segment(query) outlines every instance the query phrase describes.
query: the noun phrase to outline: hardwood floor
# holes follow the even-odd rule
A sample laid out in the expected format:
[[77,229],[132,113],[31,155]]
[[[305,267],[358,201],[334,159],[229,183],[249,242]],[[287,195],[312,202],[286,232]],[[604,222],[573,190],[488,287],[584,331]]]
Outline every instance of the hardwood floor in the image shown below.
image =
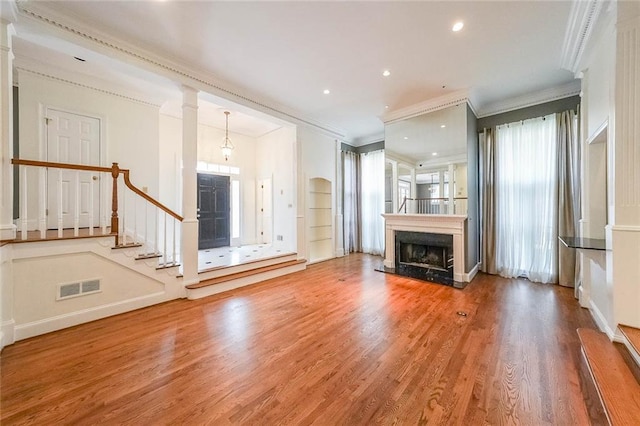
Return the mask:
[[588,311],[580,308],[570,289],[480,274],[466,289],[460,290],[373,271],[380,258],[364,255],[353,255],[310,266],[306,271],[197,301],[178,300],[23,341],[5,348],[1,355],[1,424],[57,424],[264,424],[459,424],[588,425],[590,398],[583,398],[578,327],[595,328]]

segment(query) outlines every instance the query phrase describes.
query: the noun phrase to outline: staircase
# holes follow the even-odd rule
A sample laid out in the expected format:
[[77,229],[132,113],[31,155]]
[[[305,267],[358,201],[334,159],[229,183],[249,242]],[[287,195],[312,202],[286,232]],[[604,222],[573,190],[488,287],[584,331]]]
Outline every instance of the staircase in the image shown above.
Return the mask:
[[609,425],[640,425],[640,329],[627,326],[620,324],[619,329],[625,341],[624,344],[612,343],[605,334],[592,329],[577,329],[582,347],[582,352],[608,421]]

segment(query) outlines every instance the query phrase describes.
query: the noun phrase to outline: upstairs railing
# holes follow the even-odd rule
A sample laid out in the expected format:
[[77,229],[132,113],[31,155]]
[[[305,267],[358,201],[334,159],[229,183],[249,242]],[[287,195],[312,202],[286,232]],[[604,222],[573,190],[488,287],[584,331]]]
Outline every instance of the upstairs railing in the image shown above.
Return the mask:
[[110,167],[104,167],[17,159],[13,159],[12,164],[19,167],[19,212],[18,227],[20,240],[62,238],[99,235],[114,235],[116,248],[137,248],[139,259],[160,257],[159,267],[179,266],[180,249],[179,245],[182,217],[132,184],[129,169],[120,169],[117,162]]
[[467,197],[443,198],[409,198],[405,197],[398,210],[398,213],[425,214],[442,214],[447,215],[451,214],[467,215]]

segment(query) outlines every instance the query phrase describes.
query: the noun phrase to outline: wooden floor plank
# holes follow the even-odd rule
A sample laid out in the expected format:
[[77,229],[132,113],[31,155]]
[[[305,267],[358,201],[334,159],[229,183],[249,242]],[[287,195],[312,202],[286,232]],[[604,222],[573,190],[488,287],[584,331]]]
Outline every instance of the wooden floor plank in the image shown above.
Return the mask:
[[605,334],[591,329],[578,329],[578,334],[580,338],[585,357],[606,413],[611,425],[640,425],[640,385],[636,380],[624,359],[613,344]]
[[464,290],[373,271],[381,259],[365,255],[353,255],[308,266],[307,270],[196,301],[178,300],[22,341],[5,348],[0,357],[0,424],[374,424],[588,424],[591,420],[580,386],[580,346],[575,328],[595,328],[588,311],[579,307],[571,289],[479,274]]
[[632,347],[635,351],[638,356],[640,356],[640,329],[620,324],[619,328],[625,336]]

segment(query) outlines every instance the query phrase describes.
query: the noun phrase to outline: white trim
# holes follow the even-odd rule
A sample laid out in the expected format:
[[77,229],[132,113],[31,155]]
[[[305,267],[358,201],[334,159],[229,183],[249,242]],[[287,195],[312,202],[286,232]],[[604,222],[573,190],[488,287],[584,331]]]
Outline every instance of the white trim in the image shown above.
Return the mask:
[[2,322],[0,328],[0,351],[6,346],[10,345],[15,343],[15,321],[13,319],[6,321]]
[[589,303],[589,309],[591,314],[599,329],[605,333],[611,341],[614,337],[614,331],[609,327],[605,318],[595,303],[594,303],[592,299]]
[[468,92],[465,90],[461,90],[416,104],[393,111],[384,114],[380,119],[386,124],[388,124],[413,117],[423,114],[436,111],[460,104],[465,103],[471,106],[469,99]]
[[174,299],[164,292],[155,293],[126,300],[64,314],[15,326],[15,336],[16,340],[20,340],[81,324],[138,309]]
[[636,225],[612,225],[611,227],[611,231],[614,232],[640,232],[640,226]]
[[21,72],[29,73],[41,77],[77,87],[91,90],[112,96],[118,97],[129,101],[153,107],[160,108],[162,105],[145,100],[133,97],[114,91],[101,88],[94,84],[85,84],[65,78],[36,70],[27,68],[24,66],[16,66],[15,69]]
[[4,224],[0,225],[0,240],[11,240],[16,238],[17,230],[17,228],[15,224],[11,223],[12,224]]
[[479,271],[481,265],[482,264],[478,263],[471,269],[471,271],[462,275],[464,280],[464,282],[471,282]]
[[261,273],[228,281],[223,283],[203,287],[195,289],[187,289],[187,297],[189,300],[193,300],[236,289],[242,287],[254,284],[274,278],[286,275],[306,269],[306,263],[300,263],[298,264]]
[[579,72],[579,66],[589,40],[593,33],[594,28],[604,4],[604,0],[583,0],[579,1],[573,1],[566,29],[562,50],[561,67],[570,71],[575,74]]
[[250,93],[245,89],[232,84],[214,79],[209,71],[200,70],[192,64],[183,65],[184,61],[170,58],[165,54],[160,54],[142,49],[138,46],[134,46],[126,41],[97,31],[95,27],[90,27],[90,23],[80,22],[68,16],[64,16],[47,6],[29,1],[17,0],[18,11],[21,18],[29,19],[42,25],[52,26],[66,39],[85,46],[89,45],[91,49],[101,52],[107,51],[110,56],[128,62],[197,90],[206,92],[236,103],[296,124],[307,125],[332,136],[346,139],[346,132],[316,121],[271,100],[261,99]]
[[575,80],[564,85],[534,92],[489,104],[479,108],[477,117],[481,118],[541,104],[574,96],[579,95],[581,90],[581,80]]
[[620,343],[624,344],[634,360],[637,365],[640,366],[640,355],[633,346],[623,333],[617,328],[616,334],[613,340]]
[[380,142],[384,142],[385,138],[385,134],[384,131],[382,132],[366,136],[356,138],[348,144],[354,147],[358,147],[366,145]]

